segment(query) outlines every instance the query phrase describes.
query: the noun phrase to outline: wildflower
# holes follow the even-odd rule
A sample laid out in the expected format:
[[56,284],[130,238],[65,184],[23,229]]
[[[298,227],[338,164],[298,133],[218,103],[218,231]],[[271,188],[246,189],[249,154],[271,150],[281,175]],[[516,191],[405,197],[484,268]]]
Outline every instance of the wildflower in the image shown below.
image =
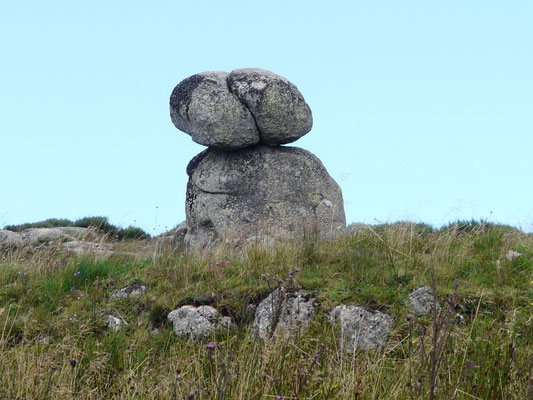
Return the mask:
[[77,364],[77,360],[73,359],[69,359],[69,363],[72,368],[75,368]]
[[211,350],[215,349],[216,348],[216,344],[212,342],[210,342],[207,346],[208,349]]
[[406,319],[407,319],[408,322],[410,322],[414,319],[414,315],[413,314],[409,314]]
[[315,354],[314,355],[313,359],[316,360],[318,360],[319,356],[319,354],[317,353]]
[[414,344],[416,344],[417,340],[416,339],[412,339],[411,343]]
[[26,276],[27,274],[25,271],[23,275]]

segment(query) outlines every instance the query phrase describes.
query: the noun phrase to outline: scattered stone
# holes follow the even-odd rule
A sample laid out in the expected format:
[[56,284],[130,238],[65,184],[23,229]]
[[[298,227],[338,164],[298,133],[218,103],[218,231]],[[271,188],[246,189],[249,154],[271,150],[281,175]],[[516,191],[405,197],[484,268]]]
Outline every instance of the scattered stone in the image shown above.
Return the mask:
[[150,333],[152,336],[156,336],[160,334],[161,332],[159,328],[154,328],[150,330]]
[[261,135],[261,144],[276,145],[294,142],[311,130],[313,122],[311,111],[297,87],[284,78],[272,72],[261,69],[246,68],[232,71],[227,80],[230,91],[240,99],[252,113]]
[[170,113],[172,121],[177,128],[190,135],[195,142],[207,146],[228,149],[237,149],[258,144],[260,137],[254,118],[250,112],[229,89],[227,82],[228,73],[217,71],[197,74],[185,79],[176,86],[170,97]]
[[314,313],[316,299],[309,294],[301,291],[293,292],[287,292],[287,288],[279,288],[274,291],[258,305],[255,314],[253,325],[253,331],[256,336],[262,339],[266,339],[274,337],[286,338],[302,334],[309,324],[310,320]]
[[7,230],[0,230],[0,246],[15,246],[22,245],[23,243],[23,238],[21,234]]
[[112,298],[117,299],[128,299],[128,298],[137,296],[141,295],[146,292],[147,288],[146,286],[141,284],[135,283],[125,286],[117,291],[112,295]]
[[232,318],[225,316],[220,316],[217,310],[210,306],[202,306],[196,307],[187,305],[173,311],[168,314],[168,319],[173,325],[174,332],[178,336],[187,336],[192,339],[199,339],[209,334],[215,330],[220,328],[229,329],[233,324]]
[[318,158],[308,151],[294,147],[279,147],[257,146],[232,152],[226,152],[219,150],[206,150],[193,159],[187,168],[189,175],[186,199],[187,231],[184,242],[191,247],[202,248],[222,240],[233,242],[242,242],[248,239],[283,238],[293,238],[305,232],[316,231],[319,235],[330,236],[343,232],[345,225],[345,216],[341,189],[328,173]]
[[[407,299],[407,305],[411,313],[419,315],[425,315],[431,313],[433,309],[434,297],[433,292],[429,286],[424,286],[410,293]],[[441,307],[437,301],[436,305],[437,311]]]
[[49,345],[51,342],[51,337],[43,334],[42,333],[38,335],[36,339],[37,343],[45,345]]
[[123,323],[124,322],[120,319],[111,315],[108,315],[107,319],[107,323],[108,329],[110,329],[116,332],[118,332],[120,329]]
[[353,306],[341,305],[334,308],[330,314],[329,319],[332,324],[339,324],[341,329],[340,343],[349,353],[353,353],[356,349],[360,348],[364,350],[385,346],[388,340],[388,335],[393,325],[393,318],[386,314],[378,311],[371,311],[359,306]]
[[522,254],[513,250],[509,250],[504,256],[505,259],[509,261],[511,261],[516,258],[521,256]]

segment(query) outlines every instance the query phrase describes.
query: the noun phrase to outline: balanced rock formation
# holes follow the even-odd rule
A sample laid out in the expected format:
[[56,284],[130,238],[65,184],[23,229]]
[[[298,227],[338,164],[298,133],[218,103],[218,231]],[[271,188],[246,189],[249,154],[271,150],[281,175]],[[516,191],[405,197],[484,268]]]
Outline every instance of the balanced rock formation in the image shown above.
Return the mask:
[[185,79],[176,86],[170,97],[170,115],[175,126],[190,135],[194,141],[210,147],[192,159],[187,168],[189,179],[187,186],[185,244],[201,249],[223,239],[241,242],[247,239],[283,238],[296,237],[298,233],[312,230],[322,235],[329,235],[345,229],[345,219],[341,189],[327,172],[318,158],[306,150],[281,145],[295,141],[311,130],[313,120],[311,111],[297,87],[284,78],[269,71],[258,69],[239,69],[231,72],[204,72]]

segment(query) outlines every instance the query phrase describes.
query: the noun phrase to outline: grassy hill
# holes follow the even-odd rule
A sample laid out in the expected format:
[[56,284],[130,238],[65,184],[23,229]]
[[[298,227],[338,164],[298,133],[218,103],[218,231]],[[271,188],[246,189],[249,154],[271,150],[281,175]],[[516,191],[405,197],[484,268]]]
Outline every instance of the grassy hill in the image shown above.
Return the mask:
[[[98,257],[90,254],[75,256],[54,245],[40,251],[4,250],[0,259],[0,399],[409,399],[533,399],[533,236],[510,227],[476,222],[452,224],[439,230],[420,224],[403,223],[356,227],[351,234],[336,238],[323,238],[310,235],[303,241],[254,246],[238,255],[223,246],[207,255],[180,252],[155,239],[114,244],[132,249],[142,248],[142,255]],[[318,295],[318,312],[306,334],[291,341],[257,341],[251,334],[251,321],[247,306],[264,298],[271,290],[264,274],[283,280],[295,269],[301,270],[295,275],[296,284]],[[387,347],[349,355],[338,346],[339,332],[327,322],[326,312],[338,304],[360,304],[389,313],[395,320]],[[237,324],[234,330],[217,333],[197,343],[176,337],[165,319],[168,312],[183,304],[209,304],[234,317]],[[431,315],[411,317],[404,301],[411,291],[425,285],[434,286],[442,307],[441,319]],[[149,288],[142,296],[121,300],[112,298],[112,293],[128,283],[145,283]],[[112,312],[128,323],[116,333],[106,328],[104,317]],[[521,254],[515,257],[505,257],[510,250]]]

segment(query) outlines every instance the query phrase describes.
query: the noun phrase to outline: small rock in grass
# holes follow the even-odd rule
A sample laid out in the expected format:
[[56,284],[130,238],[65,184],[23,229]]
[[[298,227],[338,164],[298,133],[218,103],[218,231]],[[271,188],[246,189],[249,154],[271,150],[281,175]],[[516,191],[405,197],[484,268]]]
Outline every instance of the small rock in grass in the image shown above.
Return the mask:
[[127,285],[115,292],[112,296],[115,299],[126,299],[132,297],[141,295],[146,292],[147,288],[145,285],[135,283],[133,284]]
[[[433,309],[434,296],[433,292],[429,286],[424,286],[410,293],[407,299],[407,305],[411,313],[419,315],[425,315],[431,313]],[[437,301],[436,305],[437,311],[441,307]]]
[[124,322],[120,319],[111,315],[108,315],[107,320],[107,324],[108,328],[116,332],[118,332],[120,329],[123,323]]
[[301,291],[293,292],[288,291],[284,288],[280,288],[275,290],[257,306],[253,326],[254,335],[262,339],[267,339],[273,337],[281,337],[285,338],[303,333],[309,324],[310,320],[314,313],[315,307],[315,299],[309,294]]
[[45,345],[49,345],[51,342],[51,337],[43,334],[42,333],[38,335],[37,340],[36,338],[37,343]]
[[364,350],[385,346],[388,340],[388,335],[393,325],[393,318],[386,314],[378,311],[371,311],[359,306],[353,306],[341,305],[334,308],[329,315],[329,319],[332,324],[339,323],[341,330],[341,334],[340,343],[349,353],[353,353],[356,349],[360,348]]
[[174,332],[178,336],[187,336],[192,339],[199,339],[209,334],[215,330],[220,328],[229,329],[233,324],[232,318],[225,316],[220,316],[217,310],[210,306],[205,306],[195,307],[190,305],[186,305],[169,313],[167,318],[173,325]]
[[522,254],[513,250],[509,250],[504,256],[505,259],[509,261],[511,261],[516,258],[521,256]]

